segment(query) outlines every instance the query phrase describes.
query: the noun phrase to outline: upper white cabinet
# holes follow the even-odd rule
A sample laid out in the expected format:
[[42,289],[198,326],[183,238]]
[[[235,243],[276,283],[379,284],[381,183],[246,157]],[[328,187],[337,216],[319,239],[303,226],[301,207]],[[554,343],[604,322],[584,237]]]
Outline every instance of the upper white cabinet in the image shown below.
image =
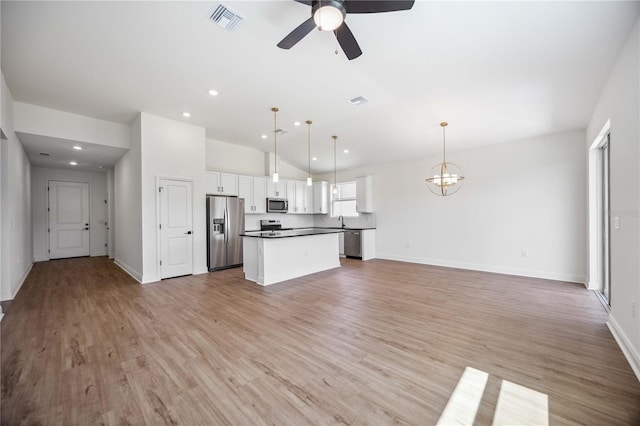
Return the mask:
[[275,184],[272,179],[268,179],[267,186],[267,197],[276,198],[287,198],[287,181],[281,180]]
[[289,201],[289,213],[298,214],[309,214],[313,213],[313,200],[312,187],[307,186],[306,181],[288,180],[287,183],[287,197]]
[[322,214],[328,214],[328,183],[325,181],[321,181],[319,182],[314,182],[313,187],[313,213]]
[[221,172],[207,171],[207,179],[206,192],[207,194],[226,195],[231,195],[238,196],[238,175]]
[[369,213],[373,212],[373,198],[372,193],[373,191],[372,186],[373,180],[372,176],[368,175],[363,177],[358,177],[356,180],[356,211],[362,213]]
[[245,213],[261,214],[266,213],[267,177],[242,176],[238,176],[238,196],[245,199]]

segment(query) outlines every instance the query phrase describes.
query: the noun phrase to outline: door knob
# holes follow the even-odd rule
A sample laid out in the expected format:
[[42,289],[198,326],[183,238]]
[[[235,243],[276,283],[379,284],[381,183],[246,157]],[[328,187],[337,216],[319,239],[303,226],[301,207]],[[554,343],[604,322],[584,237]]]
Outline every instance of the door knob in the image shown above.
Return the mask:
[[192,233],[192,231],[188,231],[184,234],[189,235],[193,234]]

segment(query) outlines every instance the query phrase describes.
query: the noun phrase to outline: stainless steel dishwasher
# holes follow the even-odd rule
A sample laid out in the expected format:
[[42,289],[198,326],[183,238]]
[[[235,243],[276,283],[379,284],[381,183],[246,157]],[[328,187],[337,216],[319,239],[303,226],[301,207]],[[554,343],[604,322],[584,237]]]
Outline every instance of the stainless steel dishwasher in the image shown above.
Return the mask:
[[362,258],[361,247],[361,230],[344,230],[344,249],[346,257]]

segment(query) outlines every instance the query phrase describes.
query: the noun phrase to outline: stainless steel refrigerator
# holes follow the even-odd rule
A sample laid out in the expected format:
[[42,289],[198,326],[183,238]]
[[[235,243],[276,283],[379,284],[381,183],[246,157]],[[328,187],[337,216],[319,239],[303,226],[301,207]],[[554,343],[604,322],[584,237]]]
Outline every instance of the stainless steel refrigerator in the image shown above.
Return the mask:
[[207,196],[207,227],[208,237],[207,241],[208,269],[211,271],[242,265],[243,261],[243,243],[242,239],[239,235],[244,232],[244,199],[235,197],[213,196]]

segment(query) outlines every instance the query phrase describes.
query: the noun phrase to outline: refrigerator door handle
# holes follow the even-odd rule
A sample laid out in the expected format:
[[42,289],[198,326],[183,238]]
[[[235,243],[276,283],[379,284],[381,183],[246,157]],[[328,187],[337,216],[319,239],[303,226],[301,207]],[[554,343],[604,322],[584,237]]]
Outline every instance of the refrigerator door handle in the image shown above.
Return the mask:
[[229,218],[228,209],[229,208],[225,207],[224,214],[224,231],[223,229],[224,235],[224,240],[225,246],[228,242],[229,226],[228,220],[229,222]]

